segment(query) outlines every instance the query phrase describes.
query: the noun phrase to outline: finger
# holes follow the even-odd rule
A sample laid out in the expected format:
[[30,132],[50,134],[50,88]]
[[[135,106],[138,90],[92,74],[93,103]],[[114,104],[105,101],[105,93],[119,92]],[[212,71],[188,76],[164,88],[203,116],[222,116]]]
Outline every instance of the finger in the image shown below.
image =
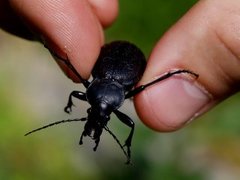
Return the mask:
[[89,0],[90,3],[95,12],[101,23],[104,27],[111,25],[116,18],[118,14],[118,0]]
[[141,84],[148,82],[159,76],[170,69],[188,69],[200,75],[198,81],[192,81],[184,76],[175,76],[152,86],[138,95],[135,100],[136,109],[140,117],[145,124],[154,129],[160,131],[173,131],[182,127],[226,98],[237,92],[240,88],[239,84],[240,78],[240,51],[239,49],[240,43],[239,39],[240,35],[240,2],[232,0],[227,2],[224,0],[207,0],[205,1],[200,1],[177,23],[171,28],[157,44],[152,53],[149,59],[147,67],[143,78]]
[[[84,78],[88,77],[95,62],[99,53],[101,45],[103,44],[103,34],[101,26],[97,18],[87,0],[70,0],[72,1],[64,0],[13,0],[10,1],[12,6],[19,15],[30,28],[41,37],[48,47],[60,56],[63,57],[68,58],[78,71]],[[66,72],[69,73],[72,78],[72,75],[70,72]]]
[[10,33],[21,37],[26,39],[33,40],[35,39],[34,35],[31,32],[22,22],[19,17],[18,17],[10,6],[9,1],[1,0],[0,1],[0,28]]

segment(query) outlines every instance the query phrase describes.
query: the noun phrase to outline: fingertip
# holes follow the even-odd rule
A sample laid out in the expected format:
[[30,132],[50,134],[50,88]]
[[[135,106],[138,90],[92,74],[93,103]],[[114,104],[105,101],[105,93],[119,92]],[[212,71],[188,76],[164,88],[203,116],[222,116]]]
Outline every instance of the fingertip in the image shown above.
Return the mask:
[[160,131],[174,131],[181,128],[190,121],[200,115],[209,103],[211,99],[209,95],[203,90],[198,86],[194,80],[186,79],[184,76],[180,75],[178,76],[169,78],[150,87],[136,96],[135,105],[138,114],[143,123],[155,130]]
[[89,0],[90,3],[95,12],[99,19],[103,27],[107,27],[112,24],[117,17],[118,13],[118,0]]

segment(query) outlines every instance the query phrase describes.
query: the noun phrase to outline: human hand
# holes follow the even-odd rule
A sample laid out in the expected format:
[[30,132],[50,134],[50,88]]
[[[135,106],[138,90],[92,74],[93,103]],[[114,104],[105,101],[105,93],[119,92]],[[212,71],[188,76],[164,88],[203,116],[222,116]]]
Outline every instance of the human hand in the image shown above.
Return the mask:
[[[113,22],[117,15],[118,11],[118,4],[117,0],[59,0],[0,0],[0,27],[5,30],[11,33],[27,39],[32,39],[36,37],[45,43],[45,45],[61,56],[66,57],[67,54],[72,63],[85,79],[88,77],[99,53],[101,47],[104,42],[103,27],[109,26]],[[70,77],[72,73],[66,72]],[[66,67],[63,71],[67,71]],[[31,28],[32,32],[28,30]]]
[[235,93],[239,91],[240,71],[240,6],[240,2],[235,0],[226,1],[224,0],[201,0],[166,33],[156,45],[151,54],[143,78],[139,84],[143,84],[152,80],[170,69],[188,69],[200,75],[196,83],[190,83],[182,78],[170,78],[160,83],[153,85],[135,97],[135,104],[138,114],[144,123],[155,130],[162,131],[173,131],[179,129],[203,113],[208,111],[218,103]]

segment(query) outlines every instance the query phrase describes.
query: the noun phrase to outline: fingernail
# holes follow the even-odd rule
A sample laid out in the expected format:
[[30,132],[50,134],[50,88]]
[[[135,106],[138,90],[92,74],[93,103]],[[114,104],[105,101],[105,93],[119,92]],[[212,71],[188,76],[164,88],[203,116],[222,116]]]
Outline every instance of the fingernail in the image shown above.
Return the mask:
[[159,126],[160,130],[164,127],[167,130],[175,130],[181,127],[189,121],[193,120],[198,113],[208,104],[211,98],[210,98],[209,94],[198,85],[196,84],[195,80],[187,79],[181,76],[177,77],[172,77],[155,85],[150,87],[146,90],[147,100],[150,105],[153,104],[155,105],[151,107],[152,109],[153,117],[155,117],[154,121],[154,125]]

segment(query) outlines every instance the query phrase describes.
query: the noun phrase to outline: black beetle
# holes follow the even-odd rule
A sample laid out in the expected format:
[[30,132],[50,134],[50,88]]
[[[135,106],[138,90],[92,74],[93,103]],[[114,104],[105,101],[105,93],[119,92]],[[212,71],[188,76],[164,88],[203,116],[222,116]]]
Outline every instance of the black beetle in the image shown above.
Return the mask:
[[[72,110],[73,103],[71,98],[74,97],[89,103],[91,107],[87,111],[89,117],[78,119],[69,119],[55,122],[29,132],[24,135],[28,135],[32,133],[51,126],[62,123],[76,121],[86,121],[84,129],[80,138],[79,144],[83,144],[83,136],[90,136],[95,142],[94,152],[97,149],[103,129],[104,129],[110,133],[120,146],[127,158],[127,163],[130,163],[131,153],[130,148],[132,139],[134,132],[134,122],[126,115],[118,110],[125,100],[126,99],[130,98],[144,90],[145,88],[176,74],[187,73],[197,78],[198,75],[188,70],[178,70],[170,71],[151,82],[134,88],[142,76],[146,66],[146,60],[144,55],[141,50],[134,45],[126,41],[115,41],[103,46],[97,61],[92,71],[93,80],[90,82],[82,78],[81,76],[72,65],[68,59],[65,59],[52,52],[53,56],[65,63],[65,64],[81,81],[86,89],[86,93],[79,91],[73,91],[69,96],[68,103],[64,110],[69,114]],[[108,129],[107,124],[110,119],[110,114],[113,113],[118,117],[120,121],[132,129],[131,130],[127,138],[124,145],[122,145],[114,134]],[[126,153],[124,146],[128,147]]]

